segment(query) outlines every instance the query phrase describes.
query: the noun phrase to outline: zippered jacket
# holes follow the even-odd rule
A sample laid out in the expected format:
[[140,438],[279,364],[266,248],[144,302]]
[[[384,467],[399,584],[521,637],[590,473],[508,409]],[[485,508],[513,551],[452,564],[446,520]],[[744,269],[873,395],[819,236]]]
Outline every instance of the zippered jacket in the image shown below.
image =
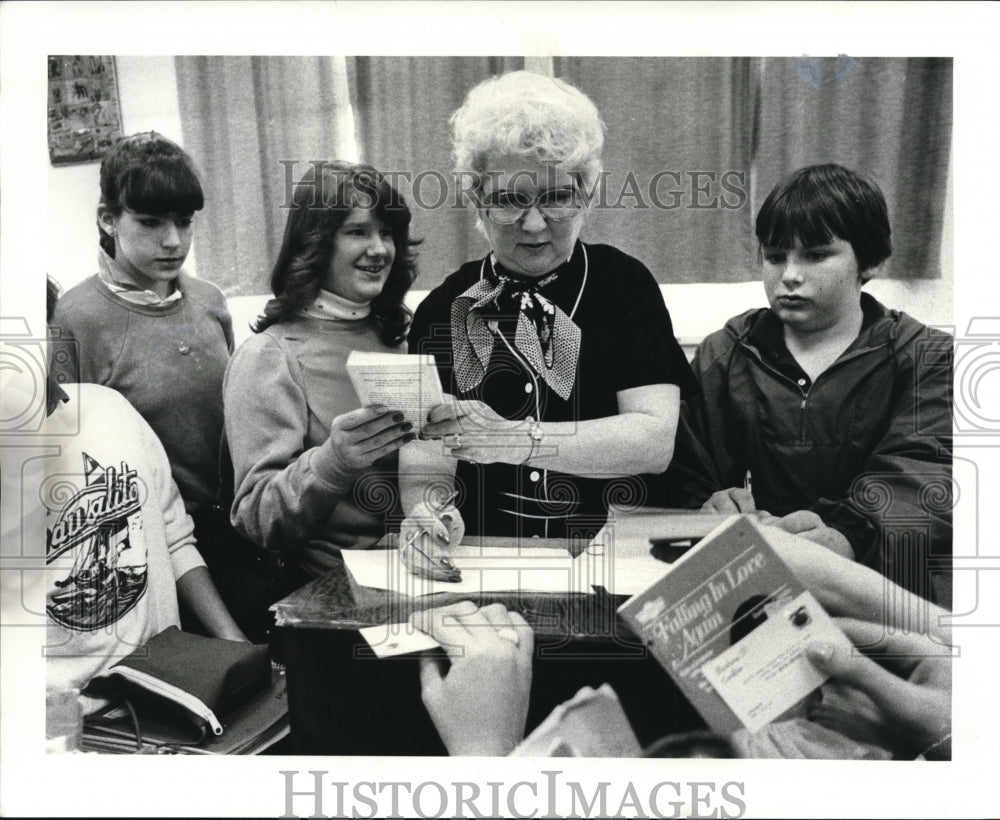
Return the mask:
[[714,491],[742,485],[749,469],[756,506],[779,517],[803,508],[817,512],[826,525],[844,533],[859,560],[911,590],[932,598],[930,573],[950,567],[952,531],[952,336],[924,325],[904,313],[886,308],[868,294],[861,294],[865,320],[860,336],[814,382],[803,385],[779,365],[782,352],[769,344],[763,323],[780,321],[769,309],[753,309],[733,318],[701,343],[692,364],[702,392],[685,402],[683,431],[696,437],[691,452],[705,448],[697,462],[681,466],[691,474],[689,503],[700,504]]

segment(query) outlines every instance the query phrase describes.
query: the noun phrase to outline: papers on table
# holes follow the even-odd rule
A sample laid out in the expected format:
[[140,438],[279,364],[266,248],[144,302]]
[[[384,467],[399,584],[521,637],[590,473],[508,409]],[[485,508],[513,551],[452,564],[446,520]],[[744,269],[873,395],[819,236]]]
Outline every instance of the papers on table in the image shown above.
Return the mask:
[[390,590],[406,597],[416,597],[444,592],[464,594],[517,591],[567,594],[574,593],[592,594],[595,587],[602,587],[613,595],[633,595],[648,587],[652,582],[670,570],[670,565],[657,560],[650,555],[617,555],[614,550],[595,544],[574,560],[566,551],[555,549],[526,549],[459,547],[449,551],[448,555],[462,572],[462,580],[457,584],[420,578],[410,573],[400,560],[398,550],[346,550],[342,553],[346,565],[356,583],[362,586]]
[[522,547],[489,547],[472,544],[449,548],[447,554],[462,572],[462,581],[454,583],[419,578],[408,571],[399,559],[398,550],[344,550],[342,554],[349,571],[358,585],[393,591],[409,598],[445,592],[464,594],[517,591],[556,593],[592,593],[595,587],[602,587],[613,595],[634,595],[645,589],[655,580],[670,571],[671,565],[654,558],[650,552],[650,538],[697,538],[714,529],[725,516],[670,510],[644,511],[613,515],[585,552],[575,559],[563,549]]
[[655,558],[650,553],[648,547],[644,553],[617,550],[608,537],[601,543],[601,534],[575,561],[581,584],[586,584],[589,588],[602,587],[610,594],[629,596],[637,594],[647,588],[655,581],[671,570],[671,565]]
[[730,518],[732,514],[712,513],[674,509],[643,508],[631,511],[613,511],[607,523],[594,541],[602,541],[612,547],[618,556],[648,554],[651,540],[666,542],[678,542],[699,539],[709,534]]
[[[698,537],[717,525],[719,516],[675,511],[642,512],[635,514],[615,514],[586,550],[574,559],[563,549],[523,547],[490,547],[468,544],[448,549],[447,554],[462,572],[462,582],[450,583],[420,578],[410,573],[400,560],[398,550],[345,550],[341,554],[355,582],[362,586],[389,590],[407,597],[432,595],[440,592],[474,595],[479,593],[516,591],[563,594],[576,593],[593,594],[599,587],[613,595],[630,596],[642,591],[671,570],[672,565],[654,558],[650,551],[650,538]],[[379,625],[363,629],[361,633],[377,655],[383,657],[421,651],[438,645],[433,639],[405,623]]]
[[411,573],[401,561],[398,550],[343,550],[342,555],[349,571],[358,585],[390,590],[401,595],[414,597],[442,593],[475,594],[483,592],[523,591],[550,592],[566,594],[592,591],[589,586],[581,586],[573,559],[566,550],[546,548],[531,549],[467,546],[449,548],[447,555],[462,572],[462,581],[454,583],[421,578]]

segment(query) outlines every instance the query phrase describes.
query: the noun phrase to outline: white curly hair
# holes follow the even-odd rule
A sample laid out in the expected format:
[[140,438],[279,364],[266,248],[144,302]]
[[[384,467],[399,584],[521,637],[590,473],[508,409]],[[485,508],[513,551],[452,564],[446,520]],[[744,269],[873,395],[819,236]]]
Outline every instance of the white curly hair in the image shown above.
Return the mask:
[[450,118],[456,174],[472,176],[476,190],[480,189],[490,161],[509,156],[528,158],[544,163],[554,163],[569,172],[579,174],[588,190],[592,190],[601,172],[605,126],[595,105],[586,95],[564,80],[522,70],[511,72],[485,80],[470,91],[463,104]]

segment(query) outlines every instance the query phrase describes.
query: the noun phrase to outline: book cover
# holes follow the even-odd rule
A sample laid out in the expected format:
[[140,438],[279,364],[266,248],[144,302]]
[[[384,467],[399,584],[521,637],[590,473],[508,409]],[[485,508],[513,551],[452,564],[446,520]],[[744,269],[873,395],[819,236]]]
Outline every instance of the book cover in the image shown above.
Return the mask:
[[421,354],[401,354],[352,351],[346,360],[346,370],[362,405],[382,404],[391,410],[402,412],[417,431],[422,427],[431,408],[444,402],[443,390],[433,356]]
[[724,523],[675,562],[665,574],[644,591],[625,602],[618,612],[680,687],[714,732],[727,737],[742,726],[754,732],[778,717],[826,680],[804,657],[804,647],[814,640],[846,645],[846,637],[768,543],[763,534],[748,517],[737,516]]

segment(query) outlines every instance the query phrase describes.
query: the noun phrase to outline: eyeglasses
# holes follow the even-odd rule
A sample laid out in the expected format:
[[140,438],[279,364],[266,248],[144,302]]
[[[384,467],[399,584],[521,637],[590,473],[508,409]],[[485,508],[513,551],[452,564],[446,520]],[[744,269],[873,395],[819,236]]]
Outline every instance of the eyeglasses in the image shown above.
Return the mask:
[[510,225],[519,221],[527,212],[536,207],[547,221],[557,222],[573,218],[583,207],[583,200],[576,188],[558,188],[544,191],[535,197],[531,197],[516,191],[501,191],[493,194],[479,205],[490,221],[500,225]]

